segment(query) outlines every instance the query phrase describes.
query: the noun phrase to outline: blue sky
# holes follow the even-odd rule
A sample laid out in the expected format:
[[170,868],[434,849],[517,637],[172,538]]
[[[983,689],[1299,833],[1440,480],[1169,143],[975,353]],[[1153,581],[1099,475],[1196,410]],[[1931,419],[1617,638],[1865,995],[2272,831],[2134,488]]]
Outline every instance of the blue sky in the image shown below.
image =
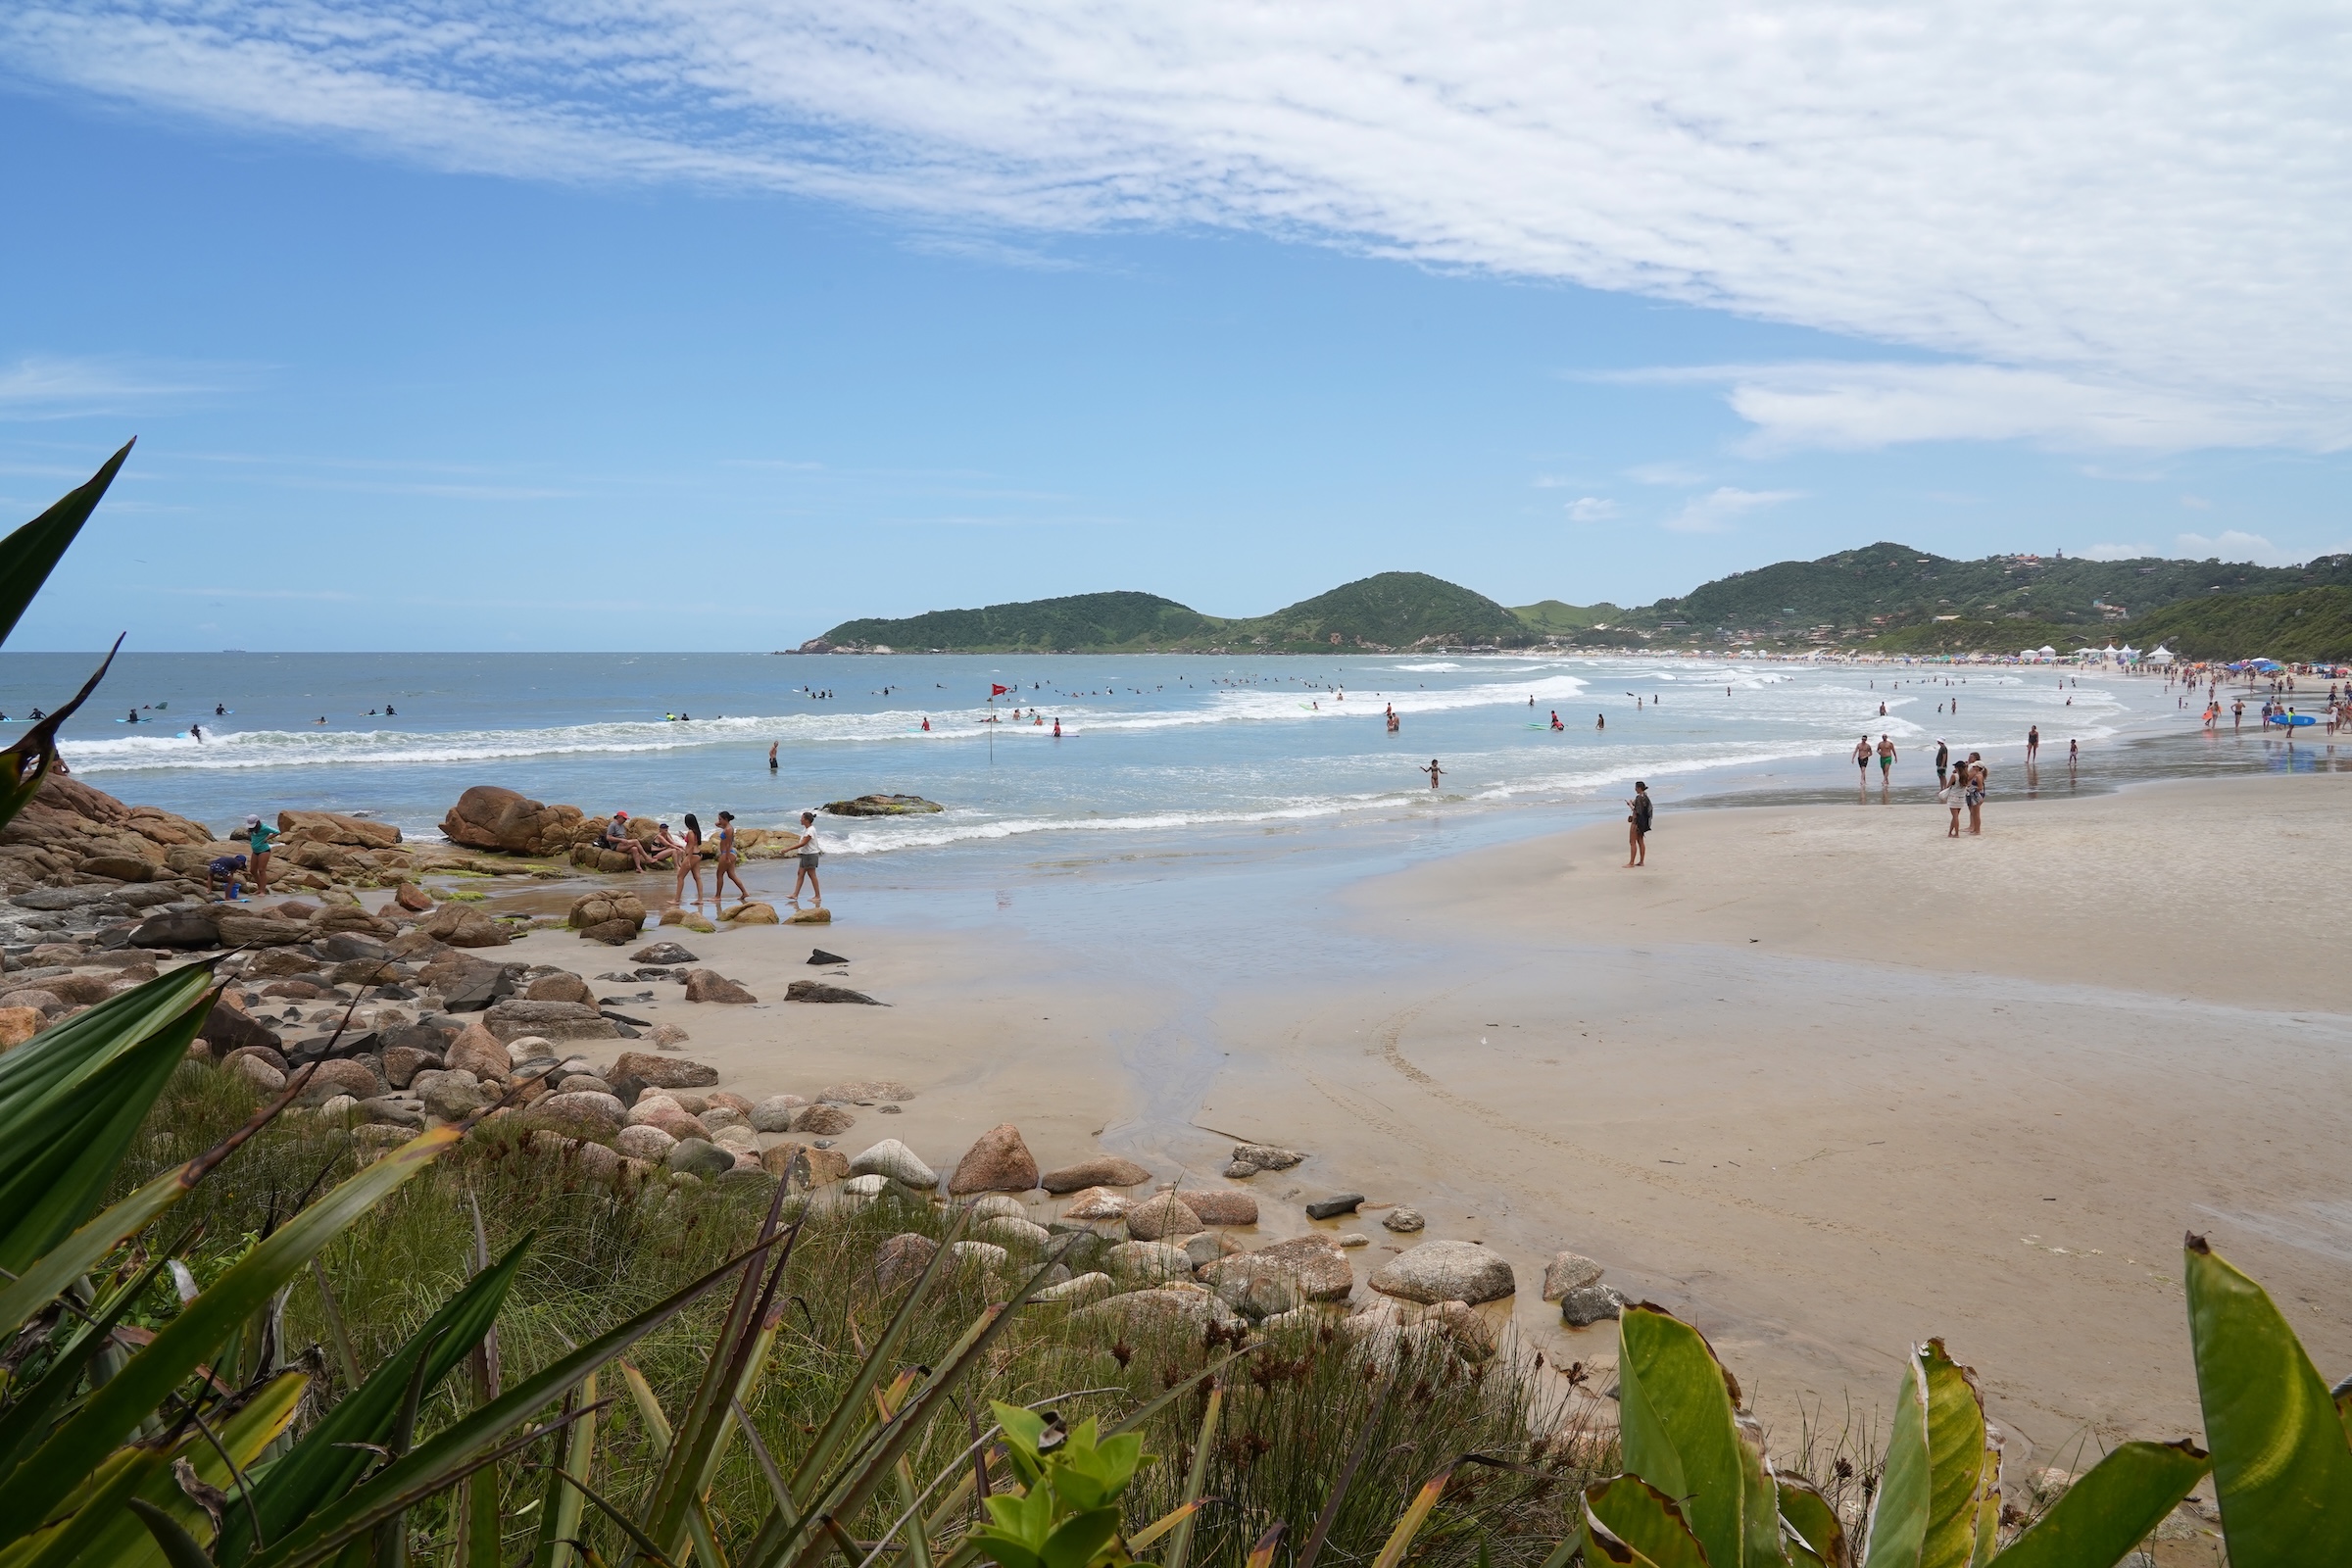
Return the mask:
[[[2236,125],[2211,181],[2167,163],[2177,109],[2022,110],[2014,146],[1980,147],[1964,92],[1887,132],[1887,50],[1943,82],[1984,50],[1858,42],[1794,91],[1740,61],[1636,34],[1613,38],[1627,80],[1560,86],[1590,113],[1527,117],[1549,34],[1501,65],[1417,35],[1256,40],[1221,7],[1183,39],[1075,10],[1046,30],[1029,9],[927,9],[852,57],[795,6],[612,4],[586,51],[569,12],[519,7],[496,49],[452,47],[421,7],[87,2],[0,20],[0,171],[12,236],[0,263],[0,498],[28,516],[136,432],[132,465],[13,646],[89,648],[125,626],[145,649],[760,649],[789,646],[844,618],[1108,588],[1148,588],[1218,614],[1255,613],[1382,568],[1430,570],[1503,600],[1646,601],[1728,571],[1889,537],[1951,556],[2050,549],[2291,560],[2348,547],[2342,169],[2323,154],[2256,177],[2266,136],[2305,138],[2328,103],[2278,89],[2341,62],[2341,38],[2221,40],[2208,99],[2270,92],[2274,124]],[[1645,48],[1726,122],[1707,147],[1635,114]],[[1446,73],[1497,104],[1466,119],[1397,86]],[[1764,146],[1781,154],[1727,171],[1720,148]],[[1258,80],[1264,52],[1298,56],[1276,82]]]

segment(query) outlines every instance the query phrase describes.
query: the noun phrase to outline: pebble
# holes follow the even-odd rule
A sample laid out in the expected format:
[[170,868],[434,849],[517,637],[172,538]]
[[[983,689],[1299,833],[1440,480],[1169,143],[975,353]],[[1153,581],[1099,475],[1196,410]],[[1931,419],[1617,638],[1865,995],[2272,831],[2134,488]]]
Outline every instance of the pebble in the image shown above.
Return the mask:
[[1394,1233],[1408,1234],[1420,1231],[1426,1227],[1425,1217],[1418,1210],[1405,1206],[1397,1206],[1381,1220],[1384,1227]]

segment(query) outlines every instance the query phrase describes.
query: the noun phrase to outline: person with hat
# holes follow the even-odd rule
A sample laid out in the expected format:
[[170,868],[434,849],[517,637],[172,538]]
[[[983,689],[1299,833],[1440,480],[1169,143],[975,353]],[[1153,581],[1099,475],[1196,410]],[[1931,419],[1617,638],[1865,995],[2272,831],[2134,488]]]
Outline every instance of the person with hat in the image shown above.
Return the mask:
[[625,810],[615,809],[601,837],[601,847],[610,851],[628,855],[637,870],[642,871],[651,868],[643,847],[629,832],[629,816]]
[[244,820],[242,832],[247,841],[250,858],[250,871],[256,898],[269,895],[269,872],[272,840],[279,835],[278,830],[266,825],[258,814],[248,814]]

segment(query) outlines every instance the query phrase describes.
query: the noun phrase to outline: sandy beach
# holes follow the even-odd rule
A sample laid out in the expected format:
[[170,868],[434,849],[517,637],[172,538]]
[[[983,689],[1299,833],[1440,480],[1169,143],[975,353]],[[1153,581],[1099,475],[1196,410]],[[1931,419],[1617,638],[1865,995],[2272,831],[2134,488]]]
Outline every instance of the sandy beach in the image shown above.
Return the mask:
[[[1565,1329],[1535,1290],[1544,1257],[1570,1248],[1605,1263],[1611,1284],[1688,1314],[1708,1332],[1785,1442],[1807,1406],[1838,1423],[1882,1399],[1906,1344],[1938,1333],[1976,1369],[2020,1452],[2063,1459],[2081,1443],[2195,1432],[2196,1404],[2177,1274],[2181,1232],[2196,1228],[2270,1287],[2330,1377],[2352,1362],[2352,1331],[2331,1307],[2352,1285],[2352,1218],[2340,1191],[2352,1124],[2352,1021],[2329,941],[2352,850],[2332,827],[2352,801],[2340,776],[2165,783],[2080,801],[1993,802],[1983,840],[1947,842],[1938,809],[1878,806],[1667,811],[1645,871],[1622,871],[1623,830],[1614,824],[1491,849],[1357,884],[1327,919],[1390,956],[1374,973],[1302,964],[1282,983],[1007,963],[988,938],[956,927],[859,926],[853,892],[833,928],[760,928],[687,940],[765,999],[805,976],[811,940],[854,958],[849,981],[892,1005],[653,1005],[743,1093],[802,1092],[847,1077],[897,1077],[918,1092],[899,1115],[862,1112],[845,1150],[890,1135],[946,1163],[986,1126],[1016,1121],[1047,1167],[1104,1147],[1142,1158],[1165,1179],[1211,1185],[1238,1137],[1308,1150],[1305,1165],[1255,1179],[1267,1239],[1309,1228],[1298,1203],[1342,1189],[1423,1210],[1431,1236],[1483,1241],[1515,1263],[1521,1337],[1557,1359],[1606,1366],[1612,1331]],[[533,935],[514,956],[601,968],[568,934]],[[1155,1029],[1187,1013],[1205,1022],[1215,1051],[1155,1050]],[[1366,1214],[1318,1227],[1369,1233],[1359,1275],[1402,1244]]]

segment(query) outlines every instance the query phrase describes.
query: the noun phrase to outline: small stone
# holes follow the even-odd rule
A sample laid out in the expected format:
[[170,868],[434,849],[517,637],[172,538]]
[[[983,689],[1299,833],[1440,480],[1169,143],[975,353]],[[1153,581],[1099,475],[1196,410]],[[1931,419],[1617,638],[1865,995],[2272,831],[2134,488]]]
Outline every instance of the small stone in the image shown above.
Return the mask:
[[684,996],[687,1002],[740,1004],[756,1003],[758,998],[745,987],[709,969],[696,969],[687,977]]
[[1409,1234],[1423,1230],[1426,1223],[1424,1216],[1417,1210],[1407,1206],[1398,1205],[1381,1220],[1384,1227],[1394,1233]]
[[876,1250],[871,1266],[878,1287],[884,1291],[890,1291],[918,1278],[938,1251],[938,1244],[928,1237],[912,1232],[890,1237]]
[[915,1098],[914,1092],[903,1084],[893,1080],[855,1080],[822,1088],[813,1098],[820,1102],[861,1104],[909,1101]]
[[650,1036],[658,1050],[672,1050],[690,1040],[688,1032],[680,1026],[667,1023],[658,1023],[654,1027]]
[[1604,1319],[1613,1319],[1620,1316],[1624,1298],[1615,1289],[1603,1284],[1589,1284],[1570,1289],[1560,1298],[1563,1322],[1574,1327],[1584,1327]]
[[1364,1195],[1357,1193],[1348,1193],[1337,1195],[1305,1204],[1305,1212],[1311,1219],[1326,1220],[1354,1212],[1364,1200]]
[[733,1153],[701,1139],[686,1139],[678,1142],[663,1159],[663,1168],[675,1174],[688,1174],[710,1178],[736,1167]]
[[1130,1200],[1105,1188],[1091,1188],[1075,1194],[1062,1213],[1065,1219],[1088,1221],[1106,1221],[1123,1219],[1132,1204]]
[[1125,1217],[1129,1234],[1139,1241],[1177,1240],[1203,1229],[1201,1219],[1173,1193],[1162,1194],[1130,1207]]
[[839,1105],[821,1103],[803,1106],[793,1114],[789,1130],[815,1136],[835,1136],[851,1130],[857,1124],[855,1115]]
[[699,1062],[636,1052],[622,1052],[616,1058],[611,1070],[605,1076],[612,1082],[632,1076],[649,1087],[663,1089],[689,1089],[714,1085],[718,1079],[717,1068]]
[[887,1139],[876,1144],[853,1158],[850,1163],[851,1172],[860,1176],[872,1175],[898,1181],[922,1192],[937,1188],[939,1176],[920,1160],[906,1145],[896,1139]]
[[1258,1221],[1258,1205],[1255,1197],[1246,1192],[1230,1190],[1179,1190],[1176,1195],[1204,1224],[1217,1226],[1236,1225],[1255,1225]]
[[1595,1284],[1602,1276],[1604,1268],[1596,1262],[1572,1251],[1561,1251],[1547,1264],[1543,1281],[1542,1298],[1546,1301],[1562,1300],[1569,1291]]
[[1113,1188],[1141,1185],[1152,1180],[1151,1171],[1134,1161],[1110,1154],[1100,1154],[1042,1175],[1040,1183],[1048,1193],[1058,1195],[1095,1187]]
[[1336,1239],[1338,1246],[1345,1250],[1351,1250],[1369,1247],[1371,1238],[1361,1233],[1349,1232],[1340,1234]]
[[1232,1166],[1248,1167],[1244,1175],[1262,1170],[1284,1170],[1299,1164],[1306,1156],[1303,1152],[1267,1145],[1242,1144],[1235,1147],[1227,1175],[1235,1175]]
[[737,925],[779,924],[779,917],[773,906],[759,902],[747,902],[723,911],[720,916],[721,921]]
[[699,962],[699,956],[675,942],[662,941],[646,946],[631,956],[634,963],[662,967],[671,967]]
[[761,1102],[752,1109],[750,1120],[756,1130],[763,1133],[778,1134],[790,1131],[794,1113],[807,1105],[807,1102],[796,1096],[779,1094]]
[[1448,1299],[1477,1303],[1512,1295],[1516,1286],[1509,1263],[1494,1251],[1469,1242],[1429,1240],[1387,1261],[1369,1280],[1373,1288],[1385,1294],[1427,1304]]
[[1127,1286],[1153,1285],[1172,1279],[1190,1279],[1194,1265],[1180,1247],[1158,1242],[1133,1241],[1108,1248],[1104,1253],[1104,1265],[1114,1279]]
[[1037,1187],[1039,1176],[1037,1164],[1015,1125],[1006,1122],[983,1132],[959,1161],[949,1183],[949,1193],[957,1196],[992,1191],[1007,1192],[1024,1191]]
[[641,1123],[623,1127],[613,1139],[613,1148],[620,1153],[628,1157],[658,1164],[664,1160],[679,1140],[658,1126]]

